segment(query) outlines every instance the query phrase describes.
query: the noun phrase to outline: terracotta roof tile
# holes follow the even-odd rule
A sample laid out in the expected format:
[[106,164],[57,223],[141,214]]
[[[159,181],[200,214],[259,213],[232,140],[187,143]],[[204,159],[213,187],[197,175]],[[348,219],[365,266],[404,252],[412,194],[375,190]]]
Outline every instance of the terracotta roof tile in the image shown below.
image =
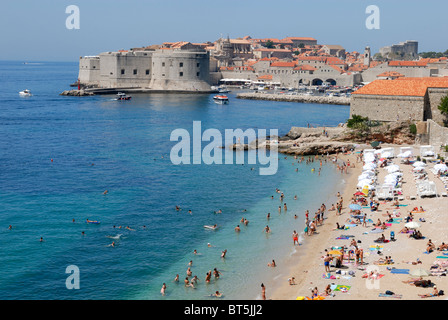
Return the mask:
[[440,78],[433,78],[429,77],[423,78],[408,78],[402,77],[394,80],[376,80],[357,90],[352,94],[378,95],[393,96],[417,96],[424,97],[428,88],[448,88],[448,77]]
[[296,66],[296,62],[292,61],[294,62],[277,61],[276,62],[272,62],[270,66],[273,67],[294,67]]
[[258,79],[263,80],[272,80],[273,76],[271,75],[262,75],[258,77]]

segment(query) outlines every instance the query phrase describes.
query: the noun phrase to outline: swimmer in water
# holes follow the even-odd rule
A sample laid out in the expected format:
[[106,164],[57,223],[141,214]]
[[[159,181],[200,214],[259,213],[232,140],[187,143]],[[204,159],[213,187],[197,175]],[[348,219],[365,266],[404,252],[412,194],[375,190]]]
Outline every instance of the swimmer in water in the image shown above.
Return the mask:
[[213,294],[210,295],[214,297],[219,297],[217,298],[222,297],[222,293],[221,293],[218,291],[217,291]]
[[266,232],[266,233],[270,233],[271,231],[271,230],[268,225],[262,230]]

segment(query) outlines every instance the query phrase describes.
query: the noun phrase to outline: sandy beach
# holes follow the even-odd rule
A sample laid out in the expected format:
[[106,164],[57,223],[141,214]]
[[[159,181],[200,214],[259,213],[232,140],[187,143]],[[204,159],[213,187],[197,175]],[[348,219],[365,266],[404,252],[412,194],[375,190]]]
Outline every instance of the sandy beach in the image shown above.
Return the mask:
[[[425,253],[429,239],[437,248],[443,242],[448,243],[448,231],[446,227],[448,220],[448,197],[441,195],[447,192],[444,182],[431,171],[435,163],[429,163],[425,169],[428,181],[435,181],[438,197],[417,197],[417,181],[413,172],[413,164],[405,164],[396,157],[389,159],[393,164],[398,165],[402,176],[402,194],[394,198],[400,202],[398,209],[392,205],[394,201],[377,200],[380,204],[377,211],[371,211],[369,207],[361,209],[361,215],[367,214],[368,221],[366,225],[350,223],[352,213],[348,207],[357,189],[358,177],[363,170],[363,162],[357,162],[357,153],[339,155],[339,159],[348,160],[353,165],[343,177],[346,181],[345,190],[340,191],[343,198],[343,207],[341,216],[334,211],[328,211],[331,204],[327,204],[324,223],[317,227],[317,233],[311,236],[306,236],[302,245],[297,248],[298,253],[288,259],[287,264],[282,272],[289,270],[286,278],[277,280],[278,285],[273,287],[267,298],[274,300],[295,300],[299,297],[311,297],[311,289],[317,288],[321,299],[338,300],[373,300],[377,299],[392,300],[432,300],[446,299],[447,295],[423,297],[418,295],[432,294],[435,287],[419,287],[403,281],[420,278],[409,274],[418,269],[430,270],[431,275],[422,277],[423,280],[431,280],[438,290],[448,291],[448,280],[446,276],[438,274],[434,268],[437,263],[441,264],[445,270],[448,266],[448,251],[440,251],[436,249],[430,253]],[[330,267],[330,275],[325,272],[323,256],[334,247],[349,247],[352,239],[356,241],[358,248],[363,250],[363,263],[356,264],[353,260],[344,260],[341,268]],[[420,224],[419,230],[425,239],[414,239],[400,232],[406,223],[405,219],[413,208],[422,206],[425,212],[413,213],[413,220]],[[388,224],[386,229],[378,233],[371,233],[378,218],[383,222],[388,219],[387,212],[394,216],[394,222]],[[380,185],[388,173],[385,167],[377,167],[377,180]],[[332,290],[330,295],[324,295],[325,289],[329,284],[333,288],[343,286],[341,291]],[[393,264],[377,264],[388,256],[393,260]],[[393,145],[383,145],[383,147],[393,147],[397,156],[401,146]],[[389,241],[385,243],[373,242],[382,235]],[[344,230],[336,229],[336,223],[351,226]],[[413,153],[415,157],[420,154],[419,146],[409,146],[414,148]],[[295,277],[295,285],[290,285],[286,279],[291,277]],[[309,208],[311,218],[318,208]],[[386,291],[394,292],[394,295],[383,296]],[[395,233],[395,240],[391,239],[391,231]],[[369,149],[370,146],[361,146],[361,149]],[[381,246],[379,250],[370,246]],[[372,276],[366,277],[372,271]],[[418,259],[422,263],[416,263]]]

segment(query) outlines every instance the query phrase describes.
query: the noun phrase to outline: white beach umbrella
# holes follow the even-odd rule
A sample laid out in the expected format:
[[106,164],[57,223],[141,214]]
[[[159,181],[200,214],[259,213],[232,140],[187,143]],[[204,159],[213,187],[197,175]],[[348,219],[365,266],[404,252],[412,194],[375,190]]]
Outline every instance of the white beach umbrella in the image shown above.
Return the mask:
[[436,164],[434,167],[434,169],[438,172],[443,172],[448,170],[448,166],[445,164]]
[[381,155],[382,158],[391,158],[392,156],[392,154],[390,152],[386,151],[387,152],[383,152]]
[[389,173],[391,173],[396,172],[400,170],[400,167],[397,165],[389,165],[391,166],[387,166],[386,169]]
[[371,187],[373,182],[370,180],[362,180],[358,182],[357,187],[362,188],[366,186],[370,187],[370,185]]
[[426,164],[424,162],[420,161],[417,161],[413,163],[413,166],[416,167],[426,167]]
[[430,276],[431,274],[431,272],[427,270],[420,268],[418,269],[416,269],[409,272],[410,275],[417,277]]
[[368,163],[364,165],[363,168],[365,170],[374,170],[376,167],[377,166],[373,163]]
[[412,151],[405,151],[402,155],[403,159],[404,158],[412,157],[413,155]]
[[415,229],[420,227],[420,223],[419,225],[416,221],[413,221],[406,223],[405,226],[406,227],[410,229]]

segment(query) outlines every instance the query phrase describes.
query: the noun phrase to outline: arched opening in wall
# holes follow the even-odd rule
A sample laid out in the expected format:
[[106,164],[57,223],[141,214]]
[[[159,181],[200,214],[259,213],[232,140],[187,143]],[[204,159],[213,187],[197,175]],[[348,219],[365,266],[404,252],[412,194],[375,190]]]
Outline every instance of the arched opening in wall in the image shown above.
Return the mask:
[[331,79],[327,79],[326,82],[331,85],[333,86],[337,84],[336,81],[337,80]]
[[323,81],[323,80],[317,78],[312,80],[312,85],[318,85],[318,86],[322,85]]

